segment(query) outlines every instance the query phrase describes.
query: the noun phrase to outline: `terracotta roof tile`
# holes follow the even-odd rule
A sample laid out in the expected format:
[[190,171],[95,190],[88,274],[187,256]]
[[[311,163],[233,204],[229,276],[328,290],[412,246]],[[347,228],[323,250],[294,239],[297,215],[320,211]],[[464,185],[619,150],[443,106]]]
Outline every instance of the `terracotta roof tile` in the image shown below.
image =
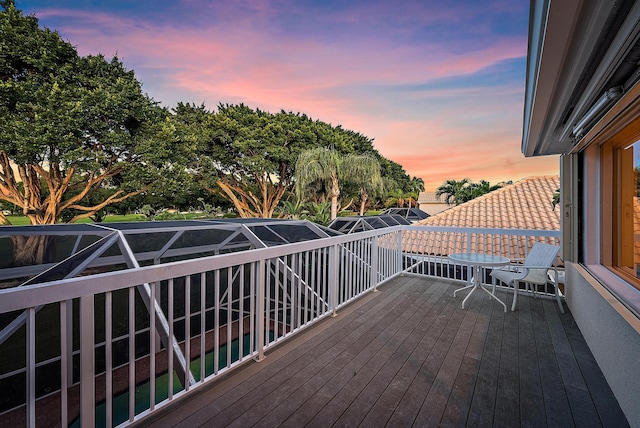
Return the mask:
[[[558,176],[543,176],[541,177],[529,177],[460,205],[448,209],[419,222],[418,225],[457,227],[468,227],[509,229],[560,230],[560,210],[552,206],[553,195],[560,185]],[[440,232],[406,232],[408,243],[404,250],[419,253],[442,255],[471,250],[466,247],[466,239],[463,234]],[[472,250],[507,255],[513,258],[524,257],[533,243],[530,239],[496,235],[480,235],[472,237]]]
[[559,188],[559,176],[543,176],[541,177],[529,177],[460,205],[453,207],[419,222],[418,224],[436,226],[474,227],[480,224],[484,227],[492,228],[558,230],[560,229],[560,209],[554,209],[551,202],[555,191]]

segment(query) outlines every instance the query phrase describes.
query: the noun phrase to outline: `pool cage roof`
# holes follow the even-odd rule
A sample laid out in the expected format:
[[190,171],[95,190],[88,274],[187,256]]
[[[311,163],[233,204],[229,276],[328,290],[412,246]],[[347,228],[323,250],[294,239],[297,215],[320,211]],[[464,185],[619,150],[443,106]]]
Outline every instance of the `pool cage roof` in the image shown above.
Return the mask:
[[251,219],[219,219],[215,220],[197,220],[90,224],[62,224],[38,226],[10,226],[0,227],[0,288],[30,285],[95,273],[99,273],[260,248],[270,247],[339,235],[341,233],[305,220]]
[[429,214],[417,208],[389,208],[380,214],[387,215],[397,215],[401,216],[406,219],[410,222],[415,222],[426,219],[431,216]]
[[359,216],[339,217],[333,220],[327,227],[341,233],[347,234],[382,228],[399,225],[409,225],[410,221],[399,215],[386,215],[383,214],[375,216]]

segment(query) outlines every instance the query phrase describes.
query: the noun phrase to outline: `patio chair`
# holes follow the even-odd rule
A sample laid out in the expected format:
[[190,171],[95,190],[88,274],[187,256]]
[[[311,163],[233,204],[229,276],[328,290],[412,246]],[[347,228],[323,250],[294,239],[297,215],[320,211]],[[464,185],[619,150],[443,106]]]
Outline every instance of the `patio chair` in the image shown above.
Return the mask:
[[558,290],[557,272],[554,262],[559,251],[559,246],[540,243],[535,243],[522,263],[513,263],[503,268],[492,270],[491,276],[514,288],[514,296],[511,310],[514,311],[516,306],[519,289],[519,282],[525,282],[528,289],[529,284],[538,285],[545,285],[549,282],[550,278],[548,274],[549,270],[554,270],[553,283],[555,290],[555,297],[561,312],[564,313]]

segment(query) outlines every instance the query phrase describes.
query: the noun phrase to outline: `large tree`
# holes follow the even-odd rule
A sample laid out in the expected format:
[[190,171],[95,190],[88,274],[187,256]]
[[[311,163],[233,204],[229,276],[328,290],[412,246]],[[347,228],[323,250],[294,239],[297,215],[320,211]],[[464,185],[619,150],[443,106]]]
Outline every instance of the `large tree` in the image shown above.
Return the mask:
[[285,192],[291,189],[295,159],[302,150],[316,145],[319,137],[315,130],[314,122],[305,115],[282,112],[273,114],[241,105],[220,105],[216,113],[208,112],[202,107],[183,105],[175,113],[191,131],[185,133],[184,138],[193,138],[199,149],[192,168],[206,188],[223,196],[233,203],[240,217],[272,217]]
[[406,192],[411,191],[411,179],[401,165],[393,161],[383,157],[379,158],[382,174],[387,180],[393,180],[394,185],[386,188],[390,191],[399,189]]
[[[73,46],[62,40],[56,32],[39,28],[36,17],[23,15],[10,0],[1,2],[0,26],[0,199],[19,206],[32,224],[57,223],[65,210],[73,211],[70,221],[91,216],[108,205],[122,201],[148,189],[158,176],[156,167],[167,166],[164,162],[175,153],[165,146],[173,140],[172,129],[164,120],[165,112],[143,93],[132,71],[128,71],[116,57],[108,61],[102,55],[80,57]],[[101,200],[87,197],[93,193],[102,195]]]
[[353,153],[364,149],[373,150],[372,140],[358,133],[313,120],[304,114],[281,111],[275,114],[241,105],[220,104],[216,112],[207,111],[206,107],[180,103],[175,110],[174,119],[179,137],[185,144],[197,146],[197,154],[193,159],[191,169],[199,178],[204,187],[222,196],[232,203],[241,217],[272,217],[283,196],[293,188],[294,163],[302,151],[317,147],[332,146],[342,153]]
[[315,183],[322,183],[328,189],[331,202],[331,220],[335,219],[337,215],[338,200],[341,190],[341,183],[350,182],[356,184],[364,193],[372,191],[371,183],[377,183],[374,187],[381,186],[380,169],[377,159],[369,154],[351,154],[341,155],[336,149],[321,147],[303,151],[298,158],[295,168],[295,178],[296,190],[300,198],[312,188]]

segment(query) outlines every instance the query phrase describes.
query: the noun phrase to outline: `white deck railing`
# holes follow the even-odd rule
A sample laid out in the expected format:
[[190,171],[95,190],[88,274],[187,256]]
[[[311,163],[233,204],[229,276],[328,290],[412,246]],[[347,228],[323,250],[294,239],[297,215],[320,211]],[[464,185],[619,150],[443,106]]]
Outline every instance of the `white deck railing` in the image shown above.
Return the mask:
[[536,240],[559,244],[560,232],[548,231],[400,226],[350,235],[89,276],[0,291],[0,320],[3,324],[26,312],[25,326],[0,345],[0,418],[10,425],[34,426],[39,420],[66,426],[74,422],[91,427],[96,419],[107,426],[126,425],[151,413],[168,403],[252,359],[260,361],[269,348],[326,317],[391,278],[404,272],[460,280],[467,279],[464,267],[450,263],[446,255],[453,252],[470,251],[489,252],[516,258],[522,257]]

